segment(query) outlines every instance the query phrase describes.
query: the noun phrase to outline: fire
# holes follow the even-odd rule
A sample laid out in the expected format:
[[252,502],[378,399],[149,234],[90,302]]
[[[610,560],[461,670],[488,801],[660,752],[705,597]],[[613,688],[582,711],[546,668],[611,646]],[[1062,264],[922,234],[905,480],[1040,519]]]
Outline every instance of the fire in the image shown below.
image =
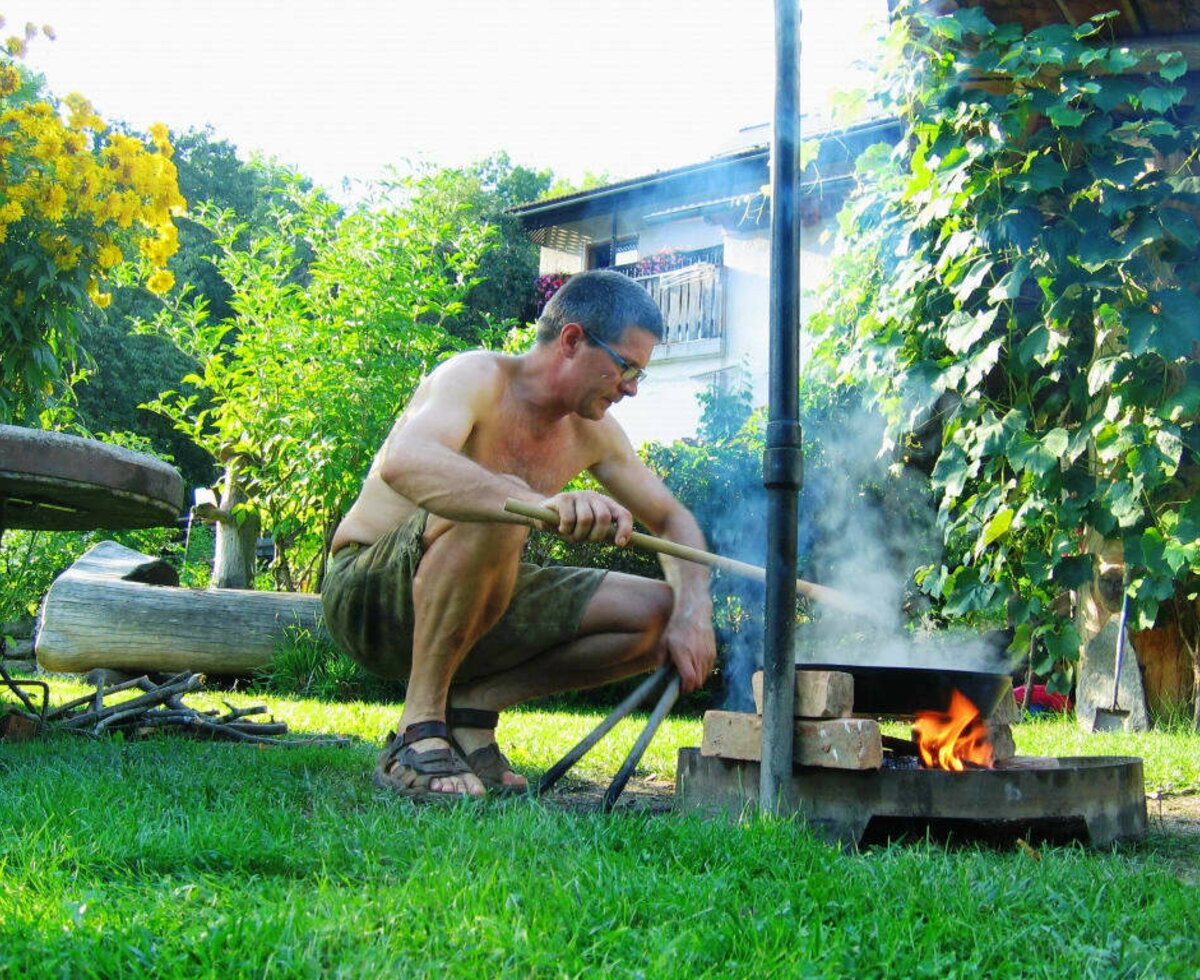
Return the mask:
[[975,705],[958,690],[953,690],[948,712],[924,711],[918,713],[913,723],[913,733],[919,749],[922,763],[925,767],[961,771],[970,763],[987,768],[993,767],[993,750],[988,735],[987,727]]

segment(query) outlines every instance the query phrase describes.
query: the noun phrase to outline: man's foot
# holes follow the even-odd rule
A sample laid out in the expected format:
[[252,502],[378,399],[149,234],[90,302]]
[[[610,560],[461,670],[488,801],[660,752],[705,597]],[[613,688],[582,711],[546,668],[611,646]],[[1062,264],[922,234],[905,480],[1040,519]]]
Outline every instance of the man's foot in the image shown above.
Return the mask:
[[400,737],[393,734],[380,756],[374,775],[375,784],[408,798],[421,799],[453,799],[465,796],[479,797],[485,794],[485,787],[478,777],[473,773],[452,741],[446,724],[440,721],[427,721],[409,725]]
[[525,777],[513,771],[511,764],[498,747],[494,732],[499,720],[498,712],[452,706],[447,713],[447,723],[451,727],[453,744],[458,748],[471,770],[489,791],[503,793],[520,793],[528,790],[528,783]]

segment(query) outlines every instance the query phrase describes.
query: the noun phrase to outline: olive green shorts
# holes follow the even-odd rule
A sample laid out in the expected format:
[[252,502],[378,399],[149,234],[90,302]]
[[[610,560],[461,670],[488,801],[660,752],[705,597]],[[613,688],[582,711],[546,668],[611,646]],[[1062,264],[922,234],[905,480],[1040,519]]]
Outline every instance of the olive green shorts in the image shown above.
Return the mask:
[[[384,678],[407,680],[411,667],[414,616],[413,581],[424,552],[423,538],[428,512],[418,509],[410,519],[370,545],[352,544],[341,548],[332,558],[321,591],[326,625],[332,637],[349,656],[369,671]],[[496,625],[476,643],[455,678],[459,681],[504,671],[576,636],[583,613],[607,573],[603,570],[521,563],[511,604]]]

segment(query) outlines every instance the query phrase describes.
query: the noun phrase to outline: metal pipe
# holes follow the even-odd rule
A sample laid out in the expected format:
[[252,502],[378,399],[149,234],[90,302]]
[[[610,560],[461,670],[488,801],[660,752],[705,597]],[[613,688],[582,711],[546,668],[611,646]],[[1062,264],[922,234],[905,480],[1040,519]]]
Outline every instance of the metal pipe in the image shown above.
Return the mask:
[[624,787],[660,725],[679,697],[682,681],[676,672],[661,695],[647,722],[646,726],[609,786],[603,801],[603,812],[611,811]]
[[534,794],[539,796],[552,788],[563,775],[571,768],[606,734],[639,705],[673,668],[669,663],[660,667],[648,677],[615,708],[602,722],[579,742],[542,776],[534,790]]
[[776,79],[772,149],[769,406],[764,472],[768,509],[767,532],[767,582],[764,621],[763,685],[764,691],[762,759],[760,770],[760,808],[773,813],[787,812],[793,757],[795,572],[797,551],[798,492],[802,481],[801,429],[798,419],[799,335],[799,243],[798,198],[800,0],[775,0]]

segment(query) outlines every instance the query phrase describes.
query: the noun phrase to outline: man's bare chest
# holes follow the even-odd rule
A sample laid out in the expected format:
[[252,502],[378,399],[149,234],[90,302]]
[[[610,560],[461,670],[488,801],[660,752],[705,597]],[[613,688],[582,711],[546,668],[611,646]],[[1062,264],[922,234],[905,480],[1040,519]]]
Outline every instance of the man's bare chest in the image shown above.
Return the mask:
[[589,465],[588,450],[575,427],[566,419],[553,426],[537,426],[517,413],[499,413],[476,428],[465,448],[467,456],[495,472],[508,473],[519,477],[535,489],[548,494],[555,492]]

